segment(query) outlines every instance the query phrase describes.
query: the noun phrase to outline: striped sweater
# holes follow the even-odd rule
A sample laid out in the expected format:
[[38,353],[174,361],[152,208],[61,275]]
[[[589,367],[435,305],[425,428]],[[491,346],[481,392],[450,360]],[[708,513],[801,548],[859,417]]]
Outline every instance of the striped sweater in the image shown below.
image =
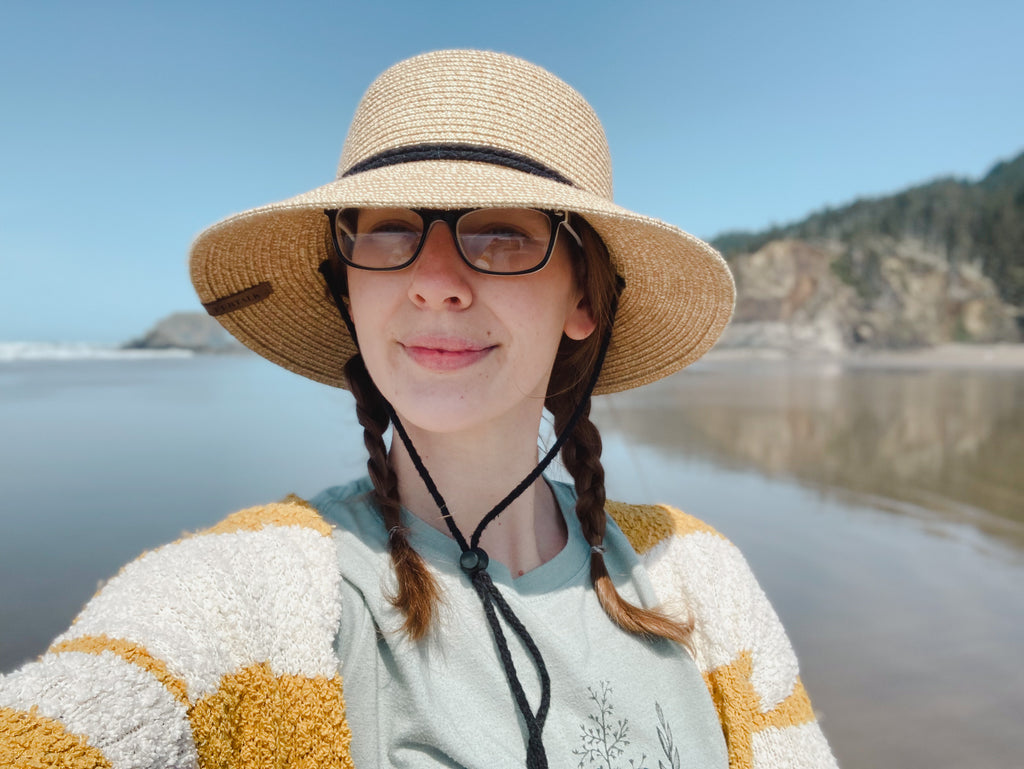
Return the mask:
[[[341,617],[337,554],[330,527],[307,503],[295,499],[241,511],[209,530],[142,555],[109,581],[41,658],[0,679],[0,766],[86,769],[144,767],[198,767],[223,769],[352,767],[343,691],[334,642]],[[798,676],[796,659],[778,619],[737,549],[709,526],[672,508],[608,503],[608,510],[640,555],[664,609],[694,617],[693,651],[721,720],[732,769],[812,768],[836,766]]]

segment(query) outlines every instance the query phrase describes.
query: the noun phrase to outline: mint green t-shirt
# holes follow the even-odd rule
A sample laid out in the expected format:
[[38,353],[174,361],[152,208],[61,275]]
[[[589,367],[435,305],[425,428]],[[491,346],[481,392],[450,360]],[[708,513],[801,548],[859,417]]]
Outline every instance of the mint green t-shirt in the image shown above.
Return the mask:
[[[438,623],[424,641],[412,642],[400,631],[402,618],[387,600],[396,585],[386,548],[386,532],[372,498],[370,481],[366,478],[323,492],[311,501],[334,526],[342,579],[342,625],[336,642],[352,739],[351,750],[356,767],[512,767],[525,765],[525,730],[491,636],[479,598],[458,564],[460,550],[455,541],[404,510],[411,543],[433,568],[443,591]],[[551,679],[551,705],[542,736],[550,767],[727,768],[728,760],[721,726],[703,680],[687,651],[669,640],[643,640],[621,630],[605,615],[589,582],[590,551],[574,513],[575,491],[571,486],[549,481],[566,521],[569,539],[564,549],[548,562],[513,580],[506,566],[492,560],[489,569],[492,578],[541,651]],[[636,554],[621,530],[609,518],[605,542],[607,567],[623,598],[644,606],[655,605],[653,590]],[[518,675],[534,711],[540,700],[540,681],[530,657],[514,634],[506,631]]]

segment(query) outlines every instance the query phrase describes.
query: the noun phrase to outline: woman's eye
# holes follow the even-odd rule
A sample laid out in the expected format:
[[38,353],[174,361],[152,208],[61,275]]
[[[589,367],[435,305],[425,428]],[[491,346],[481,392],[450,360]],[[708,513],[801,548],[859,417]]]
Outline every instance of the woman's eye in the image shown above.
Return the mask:
[[414,235],[418,235],[418,229],[412,225],[405,222],[392,221],[390,222],[384,222],[376,223],[364,231],[367,234],[394,234],[403,235],[407,234]]
[[524,239],[531,236],[519,228],[512,225],[504,224],[496,224],[481,229],[477,234],[481,236],[487,236],[499,239]]
[[474,249],[477,253],[490,254],[496,256],[500,254],[509,255],[523,250],[529,247],[531,240],[528,235],[514,230],[490,230],[474,235],[472,239]]

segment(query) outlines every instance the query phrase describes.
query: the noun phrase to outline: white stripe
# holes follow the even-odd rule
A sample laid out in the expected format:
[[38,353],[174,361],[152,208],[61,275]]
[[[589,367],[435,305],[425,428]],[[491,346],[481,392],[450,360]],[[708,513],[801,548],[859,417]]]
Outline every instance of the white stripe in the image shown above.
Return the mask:
[[0,680],[0,705],[26,711],[37,705],[39,715],[62,723],[68,732],[83,736],[89,744],[103,753],[115,769],[150,769],[198,767],[198,760],[185,707],[151,674],[108,651],[98,655],[78,652],[45,655],[41,660],[29,664]]
[[643,557],[660,600],[668,604],[683,600],[697,621],[694,637],[698,667],[705,672],[734,661],[742,651],[749,651],[752,657],[751,681],[760,698],[762,710],[768,711],[791,694],[798,675],[797,660],[782,625],[739,550],[726,539],[710,532],[697,532],[682,537],[672,536],[655,546]]
[[757,767],[766,767],[792,769],[828,769],[837,767],[837,763],[826,740],[817,723],[812,722],[793,727],[779,728],[770,728],[754,733],[752,739],[753,765]]
[[255,663],[268,662],[276,675],[333,676],[338,670],[333,644],[341,613],[337,556],[332,539],[302,527],[270,527],[260,531],[198,536],[149,553],[125,567],[83,611],[69,631],[57,641],[101,633],[136,643],[167,664],[170,673],[186,682],[191,702],[216,691],[222,677]]

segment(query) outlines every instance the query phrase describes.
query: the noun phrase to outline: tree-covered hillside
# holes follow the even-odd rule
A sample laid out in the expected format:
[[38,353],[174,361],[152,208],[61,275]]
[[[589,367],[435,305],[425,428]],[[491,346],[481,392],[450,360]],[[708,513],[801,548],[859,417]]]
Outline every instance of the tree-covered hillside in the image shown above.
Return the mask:
[[760,232],[732,232],[723,234],[712,242],[728,258],[737,254],[754,252],[770,241],[786,238],[809,240],[833,240],[852,246],[879,235],[900,239],[912,238],[923,243],[928,250],[943,255],[950,263],[976,263],[995,284],[1002,300],[1024,310],[1024,157],[1024,152],[1015,159],[997,164],[978,182],[944,178],[886,197],[859,200],[840,208],[820,211],[799,222]]

